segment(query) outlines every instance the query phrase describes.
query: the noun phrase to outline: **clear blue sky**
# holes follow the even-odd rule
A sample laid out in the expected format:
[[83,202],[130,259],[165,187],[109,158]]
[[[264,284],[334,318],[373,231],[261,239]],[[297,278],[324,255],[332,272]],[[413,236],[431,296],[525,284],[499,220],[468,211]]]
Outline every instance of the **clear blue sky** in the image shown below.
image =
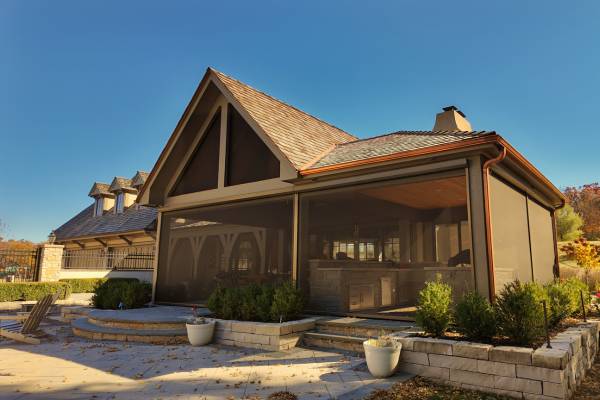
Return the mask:
[[90,203],[87,193],[94,181],[108,182],[116,175],[131,177],[138,168],[149,172],[208,65],[212,66],[361,137],[403,129],[432,129],[435,113],[450,103],[461,107],[476,130],[497,130],[560,187],[598,181],[600,137],[600,2],[594,0],[572,2],[556,1],[343,1],[250,2],[246,1],[43,1],[1,0],[0,5],[0,218],[7,225],[5,236],[38,241]]

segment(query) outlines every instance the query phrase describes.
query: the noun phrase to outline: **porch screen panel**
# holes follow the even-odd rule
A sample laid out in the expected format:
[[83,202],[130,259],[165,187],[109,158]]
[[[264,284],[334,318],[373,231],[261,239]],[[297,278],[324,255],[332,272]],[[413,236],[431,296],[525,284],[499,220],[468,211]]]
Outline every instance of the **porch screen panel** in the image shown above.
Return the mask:
[[527,208],[527,200],[526,196],[495,177],[490,175],[490,210],[493,244],[494,270],[496,292],[501,291],[505,284],[516,279],[527,282],[532,280],[532,270],[529,240]]
[[435,280],[437,275],[452,286],[457,297],[474,286],[471,250],[470,224],[467,209],[466,178],[462,171],[435,178],[421,178],[364,185],[300,195],[300,229],[299,274],[300,286],[307,297],[309,310],[328,312],[400,315],[413,313],[418,292],[427,280]]
[[161,244],[157,277],[156,298],[158,302],[204,304],[211,293],[218,285],[238,287],[253,283],[272,283],[291,279],[292,212],[293,202],[291,197],[248,201],[167,213],[163,216],[160,240]]
[[554,242],[553,220],[550,211],[546,209],[531,199],[528,199],[529,224],[531,243],[531,249],[533,265],[533,277],[537,282],[545,283],[553,280],[554,276],[555,249]]
[[218,184],[219,151],[220,141],[220,111],[217,111],[205,133],[181,174],[170,195],[174,196],[217,188]]

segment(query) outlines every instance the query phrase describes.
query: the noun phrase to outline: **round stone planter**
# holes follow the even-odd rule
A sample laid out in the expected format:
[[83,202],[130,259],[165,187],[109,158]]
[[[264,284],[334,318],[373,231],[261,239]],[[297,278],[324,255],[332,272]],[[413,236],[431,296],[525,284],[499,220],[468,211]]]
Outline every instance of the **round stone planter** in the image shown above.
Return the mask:
[[203,324],[186,324],[188,339],[191,345],[196,346],[200,346],[208,344],[212,341],[214,332],[215,325],[215,321],[207,321]]
[[394,342],[394,346],[384,347],[379,347],[369,344],[368,340],[363,342],[367,365],[369,372],[376,378],[383,378],[391,376],[395,371],[399,362],[401,347],[401,343]]

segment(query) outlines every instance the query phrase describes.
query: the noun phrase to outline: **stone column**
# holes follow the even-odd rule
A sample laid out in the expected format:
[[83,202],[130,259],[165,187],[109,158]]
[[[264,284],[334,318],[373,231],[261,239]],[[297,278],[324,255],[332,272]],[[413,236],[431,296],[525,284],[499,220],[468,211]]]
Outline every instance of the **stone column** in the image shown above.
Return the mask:
[[49,244],[42,244],[40,251],[38,281],[43,282],[54,281],[58,281],[60,277],[60,273],[62,262],[62,258],[64,246],[63,245]]

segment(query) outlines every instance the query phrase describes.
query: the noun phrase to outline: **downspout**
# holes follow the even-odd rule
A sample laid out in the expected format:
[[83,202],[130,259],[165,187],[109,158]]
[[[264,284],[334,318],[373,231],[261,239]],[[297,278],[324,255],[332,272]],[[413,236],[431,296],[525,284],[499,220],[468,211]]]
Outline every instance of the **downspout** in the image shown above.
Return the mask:
[[506,146],[500,145],[502,148],[501,153],[496,157],[488,160],[484,163],[482,168],[485,212],[486,245],[487,245],[488,270],[489,286],[489,293],[490,301],[494,299],[495,293],[494,262],[493,257],[492,230],[492,226],[490,213],[491,211],[489,191],[489,171],[490,167],[501,162],[505,159],[507,152]]

